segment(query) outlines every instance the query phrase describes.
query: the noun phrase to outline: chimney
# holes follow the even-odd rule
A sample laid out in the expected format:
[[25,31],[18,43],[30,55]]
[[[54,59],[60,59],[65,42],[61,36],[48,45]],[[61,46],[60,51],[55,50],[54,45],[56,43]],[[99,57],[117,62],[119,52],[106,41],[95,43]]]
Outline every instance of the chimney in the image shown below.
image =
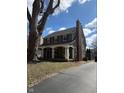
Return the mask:
[[77,54],[76,59],[77,61],[81,61],[82,59],[82,34],[81,25],[79,20],[77,20],[76,23],[76,44]]

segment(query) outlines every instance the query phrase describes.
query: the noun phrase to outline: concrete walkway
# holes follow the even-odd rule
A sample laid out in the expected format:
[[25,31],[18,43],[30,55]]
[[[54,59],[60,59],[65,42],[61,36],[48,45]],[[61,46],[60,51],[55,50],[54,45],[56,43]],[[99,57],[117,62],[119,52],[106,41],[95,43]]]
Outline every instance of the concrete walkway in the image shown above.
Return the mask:
[[28,89],[28,93],[97,93],[96,75],[97,64],[94,62],[89,62],[91,63],[83,64],[81,66],[70,68],[66,70],[62,71],[57,75],[49,79],[45,80],[37,85],[33,86],[32,88]]

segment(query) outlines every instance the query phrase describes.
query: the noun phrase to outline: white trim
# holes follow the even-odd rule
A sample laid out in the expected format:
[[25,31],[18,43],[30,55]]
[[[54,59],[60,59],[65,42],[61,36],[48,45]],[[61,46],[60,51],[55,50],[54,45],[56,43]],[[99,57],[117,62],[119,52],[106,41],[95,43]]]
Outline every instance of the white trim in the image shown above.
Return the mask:
[[52,48],[52,59],[54,59],[54,48]]

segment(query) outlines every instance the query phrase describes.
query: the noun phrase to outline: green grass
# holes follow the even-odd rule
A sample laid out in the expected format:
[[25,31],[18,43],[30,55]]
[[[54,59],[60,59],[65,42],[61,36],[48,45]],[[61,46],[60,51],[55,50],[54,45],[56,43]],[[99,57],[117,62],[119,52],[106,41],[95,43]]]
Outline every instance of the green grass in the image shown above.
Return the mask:
[[32,64],[28,64],[27,67],[27,75],[28,73],[27,78],[27,83],[28,87],[30,87],[36,84],[42,80],[46,79],[47,77],[48,79],[48,76],[54,73],[56,73],[63,69],[69,68],[70,67],[77,66],[85,62],[73,63],[75,62],[40,62],[42,63]]

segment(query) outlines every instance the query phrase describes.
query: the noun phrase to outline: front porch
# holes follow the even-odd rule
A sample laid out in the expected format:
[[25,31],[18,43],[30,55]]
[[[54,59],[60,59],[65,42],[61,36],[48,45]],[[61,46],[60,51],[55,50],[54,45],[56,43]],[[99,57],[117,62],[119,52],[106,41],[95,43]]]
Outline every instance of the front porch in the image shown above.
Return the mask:
[[39,53],[41,57],[41,59],[48,60],[63,61],[73,61],[74,59],[74,46],[70,45],[60,45],[58,46],[44,46],[40,48],[40,53]]

